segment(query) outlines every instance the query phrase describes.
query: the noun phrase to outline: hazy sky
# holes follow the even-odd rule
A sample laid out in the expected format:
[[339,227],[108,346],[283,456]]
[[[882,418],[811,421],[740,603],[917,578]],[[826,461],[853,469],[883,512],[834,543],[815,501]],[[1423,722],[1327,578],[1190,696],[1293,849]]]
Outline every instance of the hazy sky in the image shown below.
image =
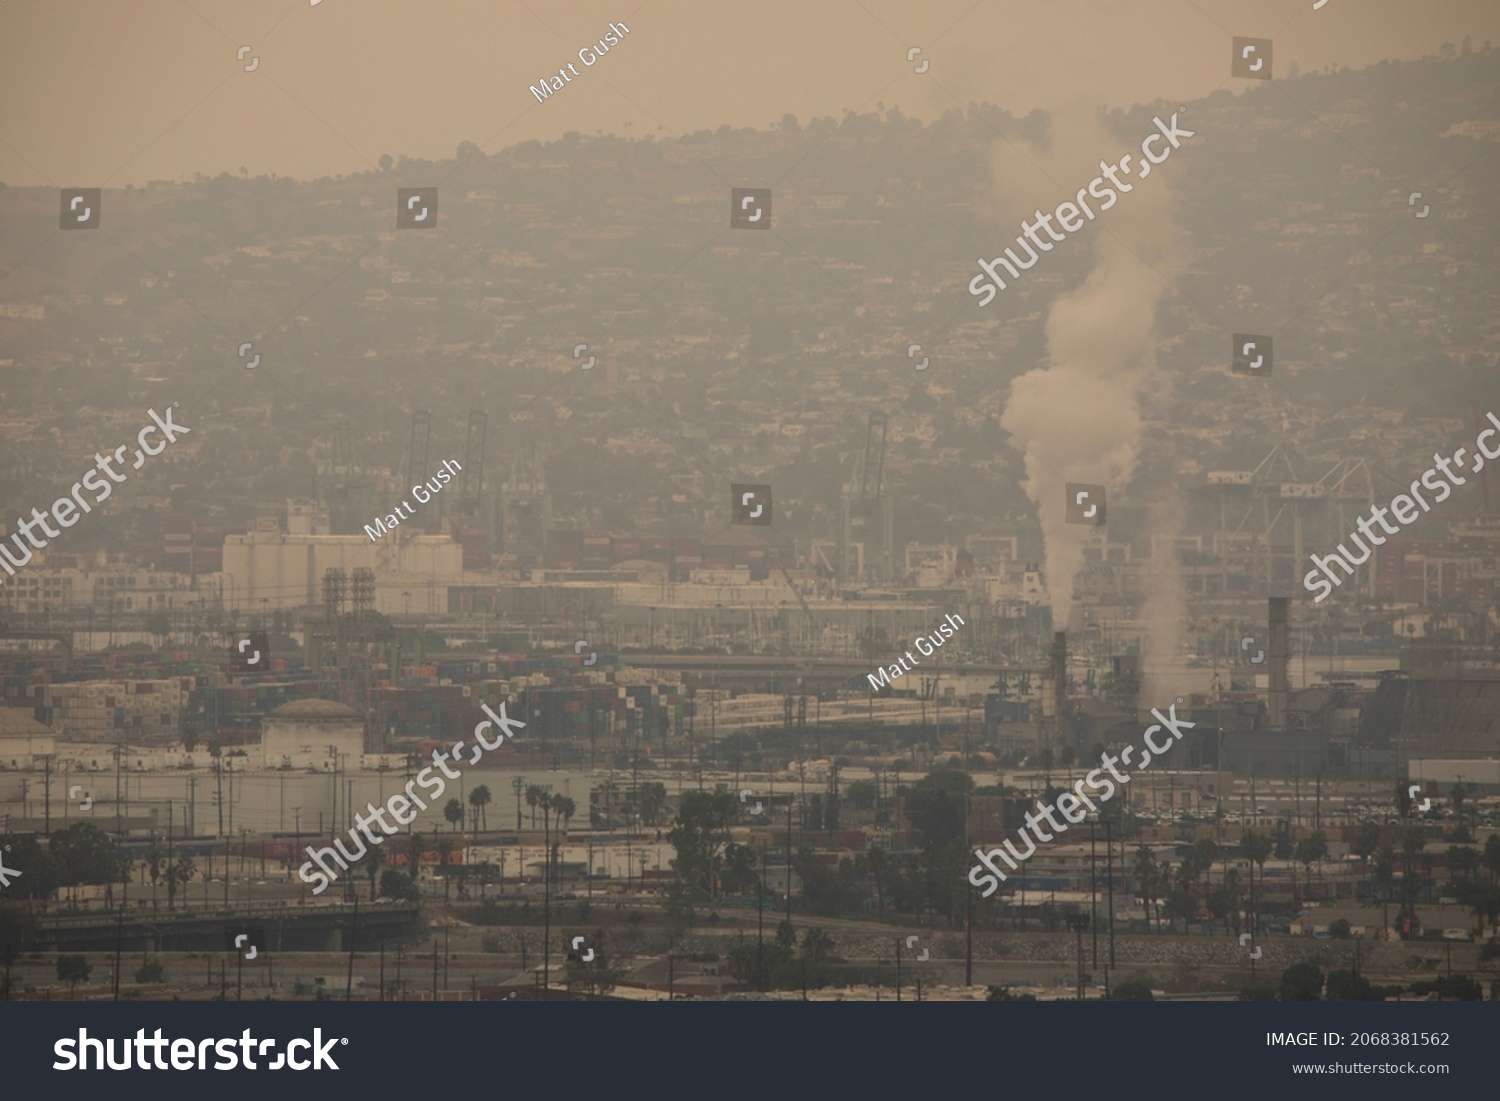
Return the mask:
[[[1228,78],[1232,34],[1274,38],[1276,74],[1295,61],[1305,70],[1435,54],[1443,42],[1500,40],[1500,4],[1492,0],[1330,0],[1315,12],[1309,0],[686,0],[546,3],[536,0],[268,0],[3,0],[0,7],[0,182],[60,186],[111,186],[240,169],[305,178],[373,169],[381,153],[446,159],[467,139],[491,153],[521,140],[552,140],[569,131],[675,135],[726,124],[763,127],[790,112],[801,119],[894,105],[922,119],[983,99],[1021,114],[1038,107],[1063,116],[1105,105],[1201,97],[1223,85],[1238,92],[1252,82]],[[604,35],[612,19],[631,33],[591,69],[579,64],[577,50]],[[582,74],[546,103],[537,103],[526,87],[571,61]]]

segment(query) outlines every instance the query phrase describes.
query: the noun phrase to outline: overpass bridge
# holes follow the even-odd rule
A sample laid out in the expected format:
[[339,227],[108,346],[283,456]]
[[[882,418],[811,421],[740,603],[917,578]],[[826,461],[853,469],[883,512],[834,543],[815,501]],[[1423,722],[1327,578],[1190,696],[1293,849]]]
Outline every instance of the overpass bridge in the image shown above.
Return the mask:
[[[834,657],[752,655],[708,655],[665,652],[628,652],[615,655],[619,664],[634,668],[668,670],[682,673],[685,684],[702,686],[710,677],[719,687],[778,694],[837,689],[841,687],[868,689],[867,674],[876,673],[882,664],[874,660]],[[1038,677],[1049,674],[1048,666],[943,660],[940,671],[946,676],[1016,677],[1027,672]],[[886,657],[885,664],[895,661],[895,651]],[[939,670],[934,662],[928,675]]]
[[[122,950],[152,952],[225,951],[238,933],[252,930],[265,935],[262,949],[277,952],[347,950],[350,931],[355,928],[355,905],[288,900],[280,902],[213,908],[152,909],[148,906],[81,911],[71,910],[38,914],[36,948],[43,951],[77,952]],[[361,949],[421,929],[418,904],[409,902],[378,902],[357,906],[357,941]]]

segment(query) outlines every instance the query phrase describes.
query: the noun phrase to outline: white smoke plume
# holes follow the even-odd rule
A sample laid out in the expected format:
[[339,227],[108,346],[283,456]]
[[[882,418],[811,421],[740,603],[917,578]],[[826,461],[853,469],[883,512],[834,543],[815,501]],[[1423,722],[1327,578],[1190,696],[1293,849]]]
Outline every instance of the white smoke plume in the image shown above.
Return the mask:
[[[1107,491],[1107,524],[1112,527],[1128,502],[1125,492],[1144,443],[1141,403],[1153,381],[1156,365],[1153,332],[1157,305],[1183,267],[1171,182],[1190,146],[1155,168],[1147,180],[1131,177],[1135,189],[1049,254],[1001,294],[1015,294],[1048,269],[1065,249],[1093,249],[1094,267],[1082,284],[1053,300],[1046,325],[1048,360],[1015,380],[1001,422],[1025,457],[1025,492],[1037,503],[1045,550],[1045,566],[1055,629],[1069,628],[1073,583],[1082,564],[1084,542],[1100,529],[1065,523],[1065,481],[1103,484]],[[1046,155],[1029,151],[1037,169],[1004,143],[996,145],[995,174],[1008,213],[997,233],[1008,234],[1037,207],[1049,211],[1098,174],[1100,158],[1115,164],[1126,151],[1136,155],[1150,124],[1134,137],[1108,134],[1091,115],[1085,125],[1053,117],[1055,140]],[[1011,240],[996,240],[988,255],[997,255]]]

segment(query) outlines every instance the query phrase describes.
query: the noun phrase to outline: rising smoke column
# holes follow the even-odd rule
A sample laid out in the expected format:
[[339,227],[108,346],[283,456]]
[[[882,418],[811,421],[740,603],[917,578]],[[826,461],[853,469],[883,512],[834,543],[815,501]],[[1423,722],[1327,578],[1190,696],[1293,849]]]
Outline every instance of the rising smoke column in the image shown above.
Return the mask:
[[[1153,333],[1157,305],[1183,267],[1171,183],[1185,169],[1180,151],[1143,181],[1134,177],[1134,189],[1059,250],[1076,246],[1093,250],[1094,266],[1082,284],[1054,299],[1046,325],[1048,361],[1015,379],[1001,423],[1025,458],[1024,490],[1037,505],[1044,543],[1046,572],[1055,629],[1067,628],[1073,582],[1082,564],[1084,542],[1097,529],[1064,523],[1065,481],[1105,484],[1111,525],[1122,515],[1123,496],[1144,445],[1142,406],[1157,379]],[[1087,125],[1060,124],[1053,129],[1061,136],[1046,155],[1031,154],[1035,166],[1026,166],[1011,147],[1000,145],[995,153],[995,174],[1003,196],[1027,195],[1030,201],[1004,200],[1010,226],[1030,217],[1034,206],[1049,211],[1097,173],[1101,156],[1115,164],[1123,153],[1138,150],[1140,138],[1109,134],[1091,118]],[[1175,653],[1176,641],[1154,638],[1156,653]],[[1026,276],[1032,280],[1058,255],[1053,252]],[[1147,619],[1178,621],[1179,607]],[[1051,178],[1045,192],[1035,177],[1042,173]],[[1011,295],[1027,285],[1024,279],[1002,293]]]

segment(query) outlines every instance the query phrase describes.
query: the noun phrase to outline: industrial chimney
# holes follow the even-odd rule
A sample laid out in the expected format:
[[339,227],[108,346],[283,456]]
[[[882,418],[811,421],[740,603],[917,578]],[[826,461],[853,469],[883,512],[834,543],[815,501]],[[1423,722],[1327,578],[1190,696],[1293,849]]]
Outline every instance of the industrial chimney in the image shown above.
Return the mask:
[[1268,610],[1269,624],[1269,669],[1269,717],[1271,730],[1281,730],[1285,727],[1289,696],[1288,668],[1289,662],[1289,638],[1288,617],[1289,597],[1270,597]]
[[1066,702],[1067,664],[1067,639],[1065,631],[1056,631],[1054,637],[1050,658],[1053,695],[1053,712],[1056,725],[1056,742],[1060,745],[1065,738],[1067,730],[1065,723]]

